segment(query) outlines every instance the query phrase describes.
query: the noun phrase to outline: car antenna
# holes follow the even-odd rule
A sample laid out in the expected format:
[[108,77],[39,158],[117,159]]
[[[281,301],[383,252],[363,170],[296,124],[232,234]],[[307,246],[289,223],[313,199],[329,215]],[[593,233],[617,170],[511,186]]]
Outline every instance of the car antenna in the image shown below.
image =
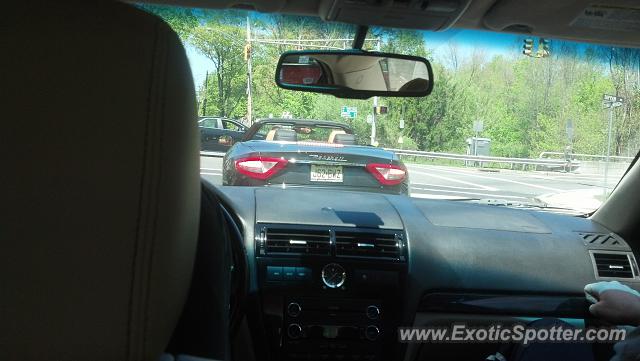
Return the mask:
[[368,30],[368,26],[359,25],[356,31],[356,33],[353,41],[352,46],[353,49],[362,50],[362,48],[364,44]]

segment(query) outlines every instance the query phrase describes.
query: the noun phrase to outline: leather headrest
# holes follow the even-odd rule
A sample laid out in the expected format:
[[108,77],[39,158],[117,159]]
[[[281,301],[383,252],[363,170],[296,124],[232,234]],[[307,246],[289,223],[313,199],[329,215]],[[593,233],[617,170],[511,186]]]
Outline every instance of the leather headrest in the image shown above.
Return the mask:
[[356,139],[354,134],[351,134],[343,133],[341,134],[337,134],[335,135],[333,143],[337,144],[350,145],[355,145],[356,143]]
[[115,2],[58,1],[21,3],[4,15],[2,39],[3,119],[0,153],[5,155],[0,183],[3,195],[0,205],[0,286],[0,360],[155,360],[166,346],[180,314],[189,287],[197,238],[200,200],[199,169],[199,140],[196,123],[195,96],[189,65],[179,38],[164,22],[136,7]]
[[276,128],[272,129],[266,134],[265,140],[269,141],[273,141],[276,133]]
[[296,142],[297,140],[297,133],[293,130],[289,129],[285,129],[279,128],[281,129],[277,129],[273,138],[274,141],[285,141]]
[[425,79],[420,78],[416,78],[406,83],[397,90],[400,92],[421,92],[426,91],[429,87],[429,81]]
[[334,143],[335,139],[335,136],[339,134],[343,134],[347,133],[343,130],[332,130],[330,134],[328,139],[328,143]]

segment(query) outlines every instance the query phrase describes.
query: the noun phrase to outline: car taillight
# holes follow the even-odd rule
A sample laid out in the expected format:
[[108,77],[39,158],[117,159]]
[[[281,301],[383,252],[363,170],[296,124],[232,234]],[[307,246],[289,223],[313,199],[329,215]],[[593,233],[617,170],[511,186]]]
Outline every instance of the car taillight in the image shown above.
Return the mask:
[[380,184],[385,185],[395,185],[399,184],[403,182],[406,176],[406,169],[398,165],[390,164],[379,164],[373,163],[367,165],[366,168],[376,179]]
[[266,157],[261,157],[252,157],[242,158],[235,161],[235,167],[238,172],[242,174],[255,179],[266,180],[282,169],[287,165],[288,161],[284,158]]

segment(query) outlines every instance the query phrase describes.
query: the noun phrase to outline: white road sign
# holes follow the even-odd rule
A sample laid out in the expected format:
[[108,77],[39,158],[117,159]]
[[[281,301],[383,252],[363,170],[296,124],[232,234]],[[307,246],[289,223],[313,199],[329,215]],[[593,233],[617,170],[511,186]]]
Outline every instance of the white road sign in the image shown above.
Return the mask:
[[473,130],[476,132],[482,132],[483,130],[483,121],[481,120],[477,120],[473,122]]
[[573,121],[570,119],[568,119],[566,125],[566,133],[569,140],[572,140],[574,135],[574,128]]
[[367,125],[368,124],[372,124],[373,122],[373,116],[370,114],[368,114],[366,118]]
[[624,101],[624,98],[612,95],[604,94],[603,97],[603,104],[605,108],[612,108],[618,107],[622,105]]

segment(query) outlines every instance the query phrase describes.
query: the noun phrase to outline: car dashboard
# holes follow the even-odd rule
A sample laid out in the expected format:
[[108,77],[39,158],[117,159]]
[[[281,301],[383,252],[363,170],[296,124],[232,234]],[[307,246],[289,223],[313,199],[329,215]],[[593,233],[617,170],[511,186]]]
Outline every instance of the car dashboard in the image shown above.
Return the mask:
[[282,360],[402,360],[433,359],[434,355],[445,355],[452,359],[484,359],[495,345],[476,345],[463,349],[453,344],[410,344],[398,342],[398,327],[446,326],[458,322],[488,325],[497,323],[510,324],[543,317],[556,317],[575,321],[583,327],[591,322],[583,290],[584,285],[600,280],[619,280],[635,288],[640,287],[638,268],[632,251],[622,238],[587,218],[455,201],[419,199],[398,195],[306,189],[280,189],[269,187],[217,187],[216,190],[241,231],[248,262],[248,294],[253,301],[248,314],[259,359]]

